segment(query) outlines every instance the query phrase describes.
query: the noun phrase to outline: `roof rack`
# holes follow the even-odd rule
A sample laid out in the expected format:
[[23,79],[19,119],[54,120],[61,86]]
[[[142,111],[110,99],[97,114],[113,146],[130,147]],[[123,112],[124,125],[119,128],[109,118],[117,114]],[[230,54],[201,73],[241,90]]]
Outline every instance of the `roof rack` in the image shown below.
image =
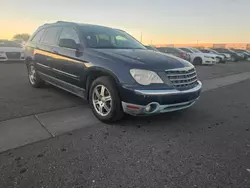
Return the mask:
[[62,21],[58,21],[55,23],[71,23],[72,24],[74,22]]

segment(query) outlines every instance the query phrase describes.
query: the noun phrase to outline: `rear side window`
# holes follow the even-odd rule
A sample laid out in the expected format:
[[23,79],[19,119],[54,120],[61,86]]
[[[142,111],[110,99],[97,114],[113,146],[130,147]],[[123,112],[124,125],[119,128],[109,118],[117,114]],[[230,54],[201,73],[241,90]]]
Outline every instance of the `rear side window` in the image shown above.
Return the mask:
[[77,45],[78,44],[80,43],[80,42],[77,32],[72,28],[63,28],[62,33],[61,31],[60,39],[71,39],[75,41]]
[[57,43],[57,37],[59,32],[61,28],[57,27],[52,27],[48,28],[46,32],[45,33],[45,34],[42,39],[42,43],[53,45],[56,45]]
[[34,42],[39,42],[44,33],[45,29],[41,29],[43,30],[38,31],[32,39],[31,41]]

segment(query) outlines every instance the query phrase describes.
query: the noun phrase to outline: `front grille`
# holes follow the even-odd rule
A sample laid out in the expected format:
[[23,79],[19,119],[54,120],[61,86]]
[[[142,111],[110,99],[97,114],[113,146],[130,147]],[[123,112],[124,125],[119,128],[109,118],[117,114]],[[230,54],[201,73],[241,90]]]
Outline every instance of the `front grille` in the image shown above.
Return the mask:
[[198,82],[197,81],[197,75],[195,69],[196,68],[180,68],[176,69],[172,69],[168,70],[165,71],[169,80],[177,90],[178,88],[179,90],[192,88],[196,86]]
[[6,55],[8,59],[20,59],[21,55],[21,53],[19,52],[6,52]]

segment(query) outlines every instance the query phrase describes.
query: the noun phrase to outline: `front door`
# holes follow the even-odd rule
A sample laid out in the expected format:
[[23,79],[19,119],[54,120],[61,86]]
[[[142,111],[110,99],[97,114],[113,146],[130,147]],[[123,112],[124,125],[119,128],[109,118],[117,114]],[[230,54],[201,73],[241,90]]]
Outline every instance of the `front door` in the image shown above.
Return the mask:
[[[73,85],[78,86],[80,87],[81,85],[80,79],[81,75],[84,71],[84,63],[79,59],[82,59],[83,53],[75,49],[72,49],[64,47],[59,47],[58,44],[56,48],[55,46],[53,50],[57,56],[56,61],[53,61],[52,65],[52,69],[55,73],[59,79]],[[80,44],[80,40],[76,31],[76,30],[70,27],[64,27],[59,37],[58,41],[60,41],[60,39],[70,39],[74,40],[76,44]]]

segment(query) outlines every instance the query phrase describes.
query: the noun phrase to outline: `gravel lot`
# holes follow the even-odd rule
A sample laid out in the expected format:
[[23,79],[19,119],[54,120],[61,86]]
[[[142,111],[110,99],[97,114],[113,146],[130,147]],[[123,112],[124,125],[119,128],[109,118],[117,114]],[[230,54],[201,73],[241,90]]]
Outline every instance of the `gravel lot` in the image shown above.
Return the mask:
[[[242,82],[203,93],[197,104],[188,110],[151,117],[140,118],[129,116],[124,120],[114,125],[104,125],[98,124],[57,137],[5,152],[0,154],[0,187],[7,188],[36,188],[40,187],[47,188],[67,188],[94,187],[99,188],[106,187],[110,188],[125,187],[146,187],[169,188],[185,187],[218,188],[248,188],[250,184],[250,127],[249,123],[250,105],[249,95],[250,85],[250,79]],[[24,65],[20,64],[0,64],[0,86],[0,121],[26,115],[85,104],[85,102],[67,93],[51,87],[47,87],[43,89],[34,89],[29,86]],[[196,67],[201,80],[206,80],[243,72],[250,71],[250,61],[223,65]]]

